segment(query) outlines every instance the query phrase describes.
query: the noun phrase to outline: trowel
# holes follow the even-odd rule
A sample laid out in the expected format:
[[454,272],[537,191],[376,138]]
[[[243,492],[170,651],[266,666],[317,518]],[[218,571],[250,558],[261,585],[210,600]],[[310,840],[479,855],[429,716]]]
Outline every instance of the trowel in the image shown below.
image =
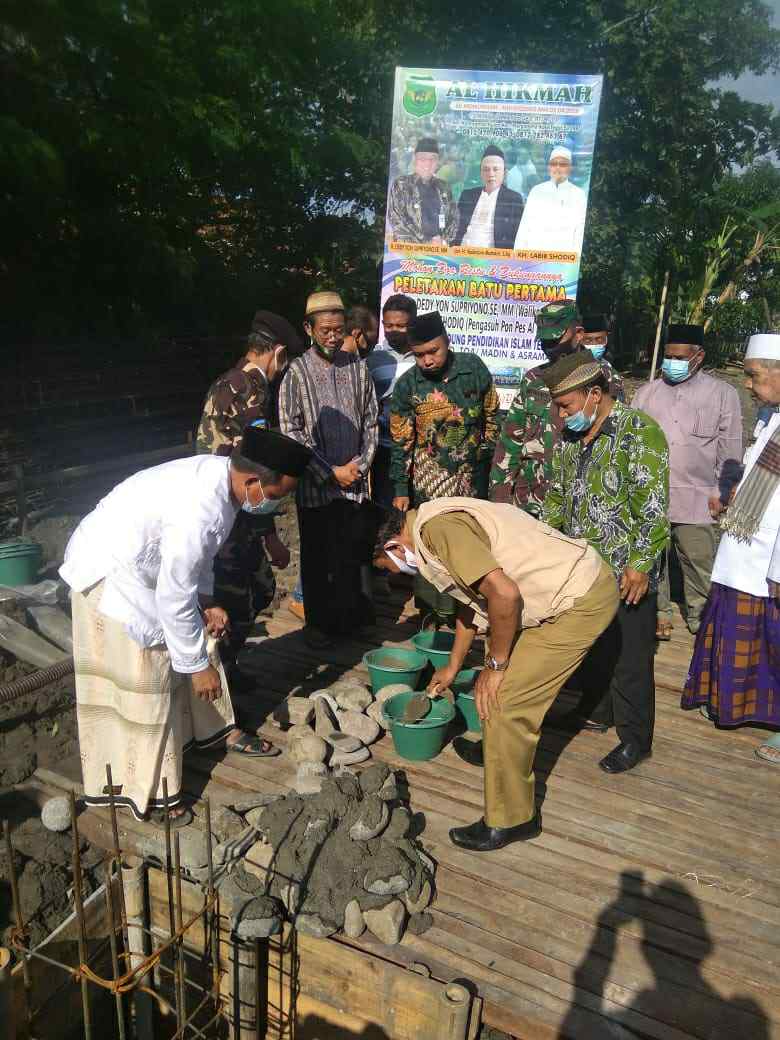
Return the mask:
[[414,723],[423,719],[431,711],[431,700],[426,693],[417,693],[410,698],[406,705],[399,721],[403,723]]

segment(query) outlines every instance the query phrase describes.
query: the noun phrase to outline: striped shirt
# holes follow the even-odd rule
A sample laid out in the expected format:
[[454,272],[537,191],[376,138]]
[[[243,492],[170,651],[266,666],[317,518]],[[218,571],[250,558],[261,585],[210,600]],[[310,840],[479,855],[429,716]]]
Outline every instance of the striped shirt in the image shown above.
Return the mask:
[[[297,487],[297,503],[308,508],[324,506],[337,499],[346,499],[358,502],[368,499],[367,474],[373,461],[378,439],[378,406],[373,383],[364,361],[355,355],[338,350],[332,363],[323,359],[315,349],[309,349],[303,356],[292,362],[282,382],[279,398],[280,427],[283,433],[311,448],[315,454]],[[348,489],[343,489],[332,476],[332,468],[355,460],[363,477]]]
[[390,402],[397,382],[415,363],[414,353],[401,354],[388,345],[374,349],[367,357],[366,364],[373,380],[380,409],[379,424],[379,442],[383,447],[392,448],[393,441],[390,432]]

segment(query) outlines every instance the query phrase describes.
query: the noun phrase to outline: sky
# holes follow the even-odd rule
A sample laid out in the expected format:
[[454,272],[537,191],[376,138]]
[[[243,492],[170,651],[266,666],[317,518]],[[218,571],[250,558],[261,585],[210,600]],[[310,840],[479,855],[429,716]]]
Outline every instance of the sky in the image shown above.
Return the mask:
[[[735,80],[731,79],[721,79],[717,85],[722,89],[733,89],[747,100],[762,103],[772,103],[776,110],[780,110],[780,73],[758,76],[748,71]],[[772,9],[774,16],[774,26],[780,29],[780,0],[763,0]]]

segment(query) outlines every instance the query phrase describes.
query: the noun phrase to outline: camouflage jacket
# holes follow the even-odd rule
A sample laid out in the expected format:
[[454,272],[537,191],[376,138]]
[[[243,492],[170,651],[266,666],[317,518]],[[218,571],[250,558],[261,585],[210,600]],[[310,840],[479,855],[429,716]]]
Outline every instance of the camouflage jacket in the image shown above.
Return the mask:
[[393,393],[390,409],[390,429],[392,440],[390,475],[396,496],[409,496],[415,505],[437,498],[451,496],[485,497],[488,470],[498,435],[497,415],[498,397],[489,371],[482,360],[474,354],[453,351],[446,379],[430,380],[415,365],[399,379]]
[[[546,364],[525,372],[505,418],[491,466],[489,495],[490,501],[514,504],[535,517],[539,517],[552,474],[553,449],[560,439],[563,423],[541,374]],[[625,400],[625,390],[622,378],[605,359],[601,364],[609,381],[609,393],[621,402]]]
[[[415,174],[398,177],[392,184],[389,195],[387,216],[392,229],[393,238],[397,240],[422,243],[426,241],[423,231],[420,180]],[[455,238],[458,226],[459,212],[448,185],[438,178],[433,178],[433,183],[438,191],[440,203],[440,210],[445,216],[445,227],[438,233],[447,244]]]
[[196,437],[196,454],[207,454],[228,455],[240,441],[243,428],[255,419],[269,419],[270,399],[269,386],[264,374],[254,367],[244,371],[240,361],[236,366],[218,377],[208,391]]

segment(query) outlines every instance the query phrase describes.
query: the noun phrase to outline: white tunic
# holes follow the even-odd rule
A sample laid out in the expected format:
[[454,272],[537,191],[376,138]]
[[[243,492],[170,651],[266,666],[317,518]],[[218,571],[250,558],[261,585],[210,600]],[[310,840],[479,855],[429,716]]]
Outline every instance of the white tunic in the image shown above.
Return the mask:
[[105,578],[100,612],[122,623],[130,636],[143,647],[166,644],[174,671],[187,674],[203,670],[208,664],[204,627],[197,596],[213,594],[213,559],[233,527],[238,508],[230,495],[229,457],[198,455],[141,471],[118,485],[81,522],[68,543],[60,575],[75,591],[83,591]]
[[580,251],[584,232],[587,197],[583,190],[567,180],[557,184],[550,180],[534,186],[529,193],[515,239],[514,249],[556,251]]
[[[712,581],[758,597],[768,597],[767,577],[780,582],[780,487],[777,488],[763,517],[758,530],[749,543],[741,542],[725,532],[721,538],[712,573]],[[755,464],[770,436],[780,423],[780,413],[774,413],[766,424],[759,422],[754,433],[755,441],[745,452],[743,481]]]
[[494,248],[494,220],[496,205],[500,189],[498,188],[490,193],[483,190],[480,195],[474,210],[468,227],[462,240],[462,245],[475,247]]

